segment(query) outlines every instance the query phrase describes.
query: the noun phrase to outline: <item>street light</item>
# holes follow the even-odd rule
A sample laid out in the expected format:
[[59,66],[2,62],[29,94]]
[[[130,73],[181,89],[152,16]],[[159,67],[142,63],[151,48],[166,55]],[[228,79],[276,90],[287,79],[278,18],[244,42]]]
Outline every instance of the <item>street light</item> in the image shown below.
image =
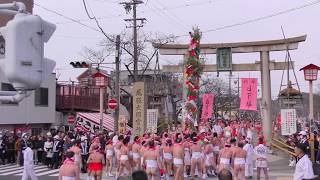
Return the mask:
[[312,126],[314,117],[313,108],[313,81],[317,80],[318,73],[319,67],[313,64],[310,64],[300,69],[300,71],[303,70],[304,72],[304,77],[306,81],[309,81],[309,112],[310,130],[311,148],[311,158],[314,163],[315,156],[314,148],[314,136],[312,130]]
[[100,72],[98,72],[93,75],[93,77],[95,82],[95,86],[99,87],[100,93],[99,92],[100,96],[100,101],[99,99],[100,103],[100,130],[102,133],[103,129],[103,92],[104,94],[103,89],[107,86],[108,82],[108,77],[104,74]]

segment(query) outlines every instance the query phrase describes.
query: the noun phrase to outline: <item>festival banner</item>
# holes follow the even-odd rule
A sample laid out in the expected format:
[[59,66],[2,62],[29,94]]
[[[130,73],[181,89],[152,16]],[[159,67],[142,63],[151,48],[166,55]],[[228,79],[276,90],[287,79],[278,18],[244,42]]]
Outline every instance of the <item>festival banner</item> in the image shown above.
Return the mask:
[[241,83],[242,88],[241,93],[241,98],[240,109],[243,110],[257,110],[257,78],[241,78],[242,84]]
[[214,94],[210,93],[206,93],[208,94],[204,94],[202,100],[202,112],[201,119],[203,120],[207,120],[211,118],[212,118],[212,114],[214,101]]
[[147,131],[150,133],[157,133],[157,129],[158,117],[158,109],[147,109]]
[[281,134],[284,135],[291,135],[297,132],[297,119],[296,110],[294,109],[281,109]]

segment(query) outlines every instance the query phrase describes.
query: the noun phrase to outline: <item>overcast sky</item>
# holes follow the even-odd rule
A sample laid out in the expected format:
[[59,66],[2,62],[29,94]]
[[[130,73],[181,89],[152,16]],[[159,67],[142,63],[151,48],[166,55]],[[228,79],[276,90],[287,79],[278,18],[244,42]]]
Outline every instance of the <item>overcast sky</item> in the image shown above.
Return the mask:
[[[300,7],[311,2],[319,2],[319,3],[291,12],[254,22],[203,34],[202,43],[214,43],[252,41],[279,39],[283,38],[281,30],[281,26],[283,26],[287,37],[292,37],[307,34],[307,41],[300,44],[298,50],[291,52],[292,60],[295,61],[297,74],[299,83],[303,91],[308,91],[308,84],[304,81],[302,72],[297,71],[302,67],[310,63],[316,64],[320,66],[320,1],[290,0],[216,0],[147,0],[144,5],[139,5],[138,12],[138,17],[144,17],[148,20],[142,30],[146,32],[181,35],[186,34],[195,25],[199,26],[202,31],[205,31],[229,25],[235,24],[285,11],[293,8]],[[65,1],[49,0],[35,0],[34,14],[40,15],[43,19],[57,24],[57,30],[49,42],[46,46],[45,53],[47,57],[56,61],[58,71],[60,75],[59,80],[65,80],[74,79],[82,71],[72,69],[68,62],[83,59],[80,54],[83,50],[83,46],[94,48],[103,37],[100,33],[55,14],[37,6],[37,4],[62,14],[67,17],[79,20],[84,24],[96,28],[95,23],[89,20],[86,14],[81,0],[69,0]],[[126,28],[126,23],[122,20],[125,18],[131,18],[131,14],[127,16],[122,5],[119,5],[120,0],[87,0],[90,9],[99,20],[105,31],[110,34],[118,34]],[[252,63],[259,59],[259,53],[255,54],[249,54],[233,55],[233,63]],[[272,96],[276,96],[279,91],[282,72],[272,72]],[[183,58],[179,56],[160,56],[161,64],[178,63]],[[280,52],[276,53],[271,53],[271,59],[281,61],[285,61],[285,52]],[[260,82],[260,75],[256,72],[239,73],[239,77],[258,77]],[[206,56],[207,63],[215,63],[215,56]],[[177,40],[180,42],[187,42],[190,37],[184,37]],[[110,56],[109,62],[114,62],[114,57]],[[319,80],[314,84],[319,85]]]

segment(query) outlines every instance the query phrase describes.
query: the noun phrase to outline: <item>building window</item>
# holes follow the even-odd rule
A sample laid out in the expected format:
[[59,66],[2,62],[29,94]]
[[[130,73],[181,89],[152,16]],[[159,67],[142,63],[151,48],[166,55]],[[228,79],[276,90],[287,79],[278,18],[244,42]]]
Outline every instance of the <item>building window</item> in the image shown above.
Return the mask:
[[35,105],[38,106],[48,106],[48,88],[39,88],[35,90]]
[[[1,90],[4,91],[16,91],[15,89],[11,84],[7,83],[1,83]],[[1,104],[8,105],[18,105],[18,103],[16,102],[5,101],[1,101]]]
[[31,131],[31,136],[37,136],[41,134],[42,130],[42,128],[32,128]]

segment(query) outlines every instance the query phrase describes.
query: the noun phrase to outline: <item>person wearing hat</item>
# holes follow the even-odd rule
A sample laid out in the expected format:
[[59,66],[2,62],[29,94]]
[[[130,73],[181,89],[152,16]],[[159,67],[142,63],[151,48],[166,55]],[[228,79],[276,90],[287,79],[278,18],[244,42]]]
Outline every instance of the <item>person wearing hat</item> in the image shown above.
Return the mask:
[[81,149],[81,153],[82,167],[81,171],[82,173],[86,173],[87,171],[87,162],[89,155],[89,144],[88,139],[86,135],[83,135],[81,138],[81,144],[80,142]]
[[28,177],[32,178],[30,179],[33,180],[38,180],[38,179],[35,174],[34,167],[33,152],[34,151],[30,148],[31,144],[29,141],[23,148],[23,153],[24,165],[23,172],[21,180],[28,180]]
[[293,180],[310,180],[314,178],[314,174],[312,162],[310,160],[307,154],[307,152],[308,150],[306,145],[302,143],[300,143],[296,146],[295,151],[295,153],[297,157],[298,160],[296,166]]
[[301,131],[299,134],[299,143],[305,144],[305,145],[307,148],[306,154],[310,155],[310,148],[307,136],[307,132],[305,131]]
[[53,156],[52,161],[53,167],[54,169],[58,169],[58,167],[60,164],[61,155],[63,148],[63,144],[61,140],[60,139],[59,135],[55,135],[54,137],[53,148]]

